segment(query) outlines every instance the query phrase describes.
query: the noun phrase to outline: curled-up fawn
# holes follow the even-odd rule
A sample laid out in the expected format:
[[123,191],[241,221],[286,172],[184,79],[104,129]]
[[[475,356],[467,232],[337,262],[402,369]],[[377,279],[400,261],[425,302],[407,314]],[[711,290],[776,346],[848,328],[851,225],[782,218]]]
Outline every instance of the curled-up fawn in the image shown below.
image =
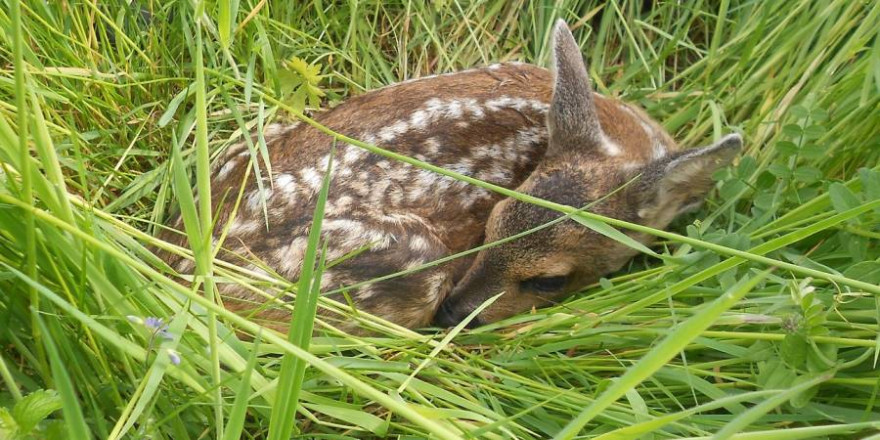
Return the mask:
[[[591,204],[590,211],[655,228],[665,228],[676,215],[698,206],[712,185],[711,174],[731,161],[742,145],[739,135],[729,135],[709,147],[680,151],[667,133],[637,107],[593,93],[579,47],[563,21],[554,27],[552,71],[522,63],[503,64],[398,83],[351,99],[315,119],[338,133],[503,187],[578,208]],[[525,231],[560,217],[561,213],[504,197],[490,191],[346,144],[336,146],[322,232],[327,262],[336,262],[322,275],[322,291],[330,291],[421,266],[426,263]],[[496,293],[505,293],[476,317],[475,323],[491,322],[558,300],[624,265],[636,251],[568,219],[525,236],[457,260],[348,290],[357,308],[413,329],[431,324],[454,325]],[[251,161],[247,147],[232,147],[219,162],[212,183],[213,207],[219,210],[215,236],[228,227],[220,258],[256,269],[255,259],[291,281],[300,275],[312,215],[334,140],[312,125],[273,125],[264,133],[273,174],[263,173],[262,191],[253,176],[243,179]],[[220,284],[229,308],[259,307],[260,297],[233,284]],[[260,315],[280,323],[290,318],[285,310],[269,308]],[[170,264],[182,273],[194,269],[191,259],[171,259]],[[242,181],[245,192],[235,218],[229,218]],[[652,241],[649,235],[628,233],[643,244]]]

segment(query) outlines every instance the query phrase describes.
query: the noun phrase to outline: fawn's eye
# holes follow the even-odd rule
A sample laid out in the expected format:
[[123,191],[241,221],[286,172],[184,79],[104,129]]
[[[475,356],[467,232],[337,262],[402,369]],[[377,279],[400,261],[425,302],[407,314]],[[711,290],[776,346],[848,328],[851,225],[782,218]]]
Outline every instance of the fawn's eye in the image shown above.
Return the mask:
[[548,277],[536,277],[524,280],[520,282],[520,288],[524,290],[536,291],[540,293],[556,293],[562,290],[567,284],[569,277],[567,276],[550,276]]

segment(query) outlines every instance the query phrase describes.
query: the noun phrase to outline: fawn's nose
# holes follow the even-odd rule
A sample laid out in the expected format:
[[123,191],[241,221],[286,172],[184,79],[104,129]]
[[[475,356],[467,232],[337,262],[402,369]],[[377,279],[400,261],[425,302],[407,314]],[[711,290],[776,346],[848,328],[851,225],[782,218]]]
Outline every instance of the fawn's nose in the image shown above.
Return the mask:
[[[441,305],[434,317],[434,325],[441,327],[452,327],[460,323],[467,315],[467,313],[460,313],[455,310],[450,300],[446,300]],[[467,324],[466,328],[474,328],[481,325],[478,317],[476,317]]]

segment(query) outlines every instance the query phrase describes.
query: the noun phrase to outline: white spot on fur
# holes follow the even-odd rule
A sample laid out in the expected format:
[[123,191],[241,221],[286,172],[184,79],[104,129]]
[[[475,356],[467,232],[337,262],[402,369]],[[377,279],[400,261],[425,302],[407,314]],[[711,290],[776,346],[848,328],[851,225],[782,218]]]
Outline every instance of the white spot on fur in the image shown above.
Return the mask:
[[180,273],[190,273],[194,269],[195,265],[194,261],[188,258],[184,258],[179,261],[176,266],[176,270]]
[[359,288],[356,293],[355,296],[359,299],[363,300],[368,299],[375,295],[375,291],[372,286],[364,286]]
[[347,145],[345,153],[343,157],[342,161],[347,164],[352,164],[358,161],[366,155],[367,155],[367,151],[353,145]]
[[388,179],[381,179],[374,183],[371,189],[370,201],[373,206],[381,206],[385,204],[383,202],[385,197],[386,192],[391,183]]
[[321,288],[325,289],[329,286],[332,286],[334,282],[334,278],[332,273],[328,272],[324,272],[322,275],[320,285]]
[[261,205],[264,200],[268,202],[273,193],[273,189],[265,187],[261,190],[255,190],[250,193],[247,198],[247,206],[249,210],[255,211],[259,210]]
[[667,155],[667,151],[664,145],[656,139],[654,141],[652,151],[652,158],[656,160],[661,159]]
[[235,168],[238,163],[236,159],[231,159],[224,163],[216,175],[216,179],[219,181],[225,180],[228,176]]
[[411,251],[418,252],[425,252],[430,250],[431,246],[429,242],[422,236],[418,235],[410,236],[409,243],[409,247]]
[[296,194],[296,190],[297,186],[294,178],[291,174],[285,173],[281,173],[276,176],[275,180],[275,184],[276,188],[283,194],[287,196],[292,196]]
[[359,221],[341,218],[327,220],[324,224],[323,232],[332,237],[334,244],[344,249],[355,249],[365,245],[370,245],[372,250],[378,250],[385,249],[392,244],[392,236],[380,230],[370,229],[363,223]]
[[263,136],[264,138],[268,138],[275,137],[286,132],[290,128],[287,125],[279,123],[273,123],[264,127]]
[[428,126],[430,119],[430,115],[427,111],[423,110],[417,110],[411,115],[409,124],[413,127],[417,129],[422,129]]
[[261,223],[257,221],[239,218],[235,218],[229,228],[228,233],[231,236],[235,236],[253,233],[259,229],[261,225]]
[[385,127],[379,131],[378,136],[379,139],[384,142],[388,142],[393,141],[396,137],[405,133],[409,130],[409,123],[406,121],[398,121],[390,126]]
[[612,140],[603,133],[601,135],[601,141],[600,148],[602,152],[609,156],[616,156],[620,155],[622,150],[620,146]]
[[442,168],[446,169],[446,170],[469,176],[473,173],[474,164],[472,159],[467,157],[463,157],[460,162],[449,164],[443,165]]
[[466,111],[470,113],[475,119],[480,119],[484,117],[485,113],[482,107],[478,103],[476,99],[471,98],[467,98],[461,100],[464,107]]
[[459,203],[462,208],[467,210],[472,208],[479,200],[484,199],[489,199],[493,196],[491,192],[483,188],[474,187],[467,190],[459,199]]
[[408,261],[404,267],[404,270],[410,270],[415,269],[425,264],[427,261],[423,259],[416,258],[409,261]]
[[308,167],[301,170],[300,174],[303,181],[305,183],[315,192],[319,191],[323,180],[321,175],[316,168],[312,167]]
[[328,201],[325,205],[325,216],[338,216],[346,214],[350,212],[353,201],[352,197],[345,195]]
[[484,104],[487,109],[491,111],[498,111],[507,108],[512,108],[520,112],[531,110],[544,113],[548,110],[549,106],[548,104],[537,100],[529,100],[522,98],[506,96],[487,100]]
[[286,246],[282,246],[275,250],[274,254],[274,259],[282,264],[280,268],[282,274],[288,277],[297,277],[301,270],[301,267],[308,241],[306,237],[301,236],[295,238]]
[[430,156],[435,156],[439,154],[440,148],[440,144],[438,140],[434,137],[430,137],[425,140],[424,145],[426,149],[426,153]]
[[622,164],[621,168],[625,171],[632,171],[637,169],[641,167],[643,165],[639,162],[631,161],[623,164]]
[[431,304],[436,304],[446,297],[446,293],[444,288],[447,283],[447,275],[441,271],[426,278],[426,294],[425,299]]

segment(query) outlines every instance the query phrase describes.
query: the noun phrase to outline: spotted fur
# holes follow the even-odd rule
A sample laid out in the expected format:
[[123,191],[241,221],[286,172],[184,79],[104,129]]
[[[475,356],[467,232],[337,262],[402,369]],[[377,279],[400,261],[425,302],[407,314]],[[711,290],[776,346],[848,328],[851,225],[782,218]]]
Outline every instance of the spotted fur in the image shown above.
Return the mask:
[[[558,63],[580,61],[580,53],[561,52],[557,44],[557,76],[542,68],[522,63],[493,64],[487,67],[398,83],[354,98],[315,118],[336,132],[507,188],[518,188],[552,200],[579,205],[586,194],[597,198],[624,174],[636,172],[676,150],[673,140],[638,108],[592,93],[587,77],[572,77],[562,72],[579,68]],[[390,160],[350,144],[335,145],[334,166],[322,233],[330,265],[322,280],[322,291],[339,290],[367,280],[418,267],[422,264],[481,245],[485,239],[516,232],[553,216],[501,198],[498,194],[404,163]],[[248,170],[263,159],[251,157],[247,146],[235,146],[218,159],[212,184],[212,204],[219,213],[215,237],[228,225],[228,234],[219,257],[255,269],[264,266],[293,281],[300,273],[312,214],[333,145],[332,138],[308,125],[269,125],[264,132],[273,174],[262,168],[262,186]],[[459,260],[347,291],[360,309],[412,328],[428,325],[455,285],[453,321],[475,305],[487,289],[471,289],[480,270],[488,257],[483,252],[475,259]],[[259,297],[233,284],[220,285],[230,307],[240,309],[261,306]],[[575,153],[559,147],[559,142],[578,143],[586,139],[597,145],[587,153]],[[191,261],[167,257],[174,268],[183,273],[193,270]],[[242,204],[234,218],[230,218],[241,181],[245,183]],[[500,205],[513,206],[522,214],[498,216]],[[271,319],[286,320],[285,313],[270,310],[262,313]],[[586,116],[570,106],[574,102],[590,113]],[[536,236],[530,240],[558,240],[557,236]],[[167,235],[169,241],[183,242],[182,235]],[[574,121],[590,133],[568,128]],[[556,265],[575,267],[579,263],[562,261]],[[548,251],[542,258],[552,261],[555,254]],[[468,289],[481,291],[471,298]],[[504,310],[525,309],[508,305]],[[339,263],[334,260],[355,254]],[[559,86],[567,81],[575,86]]]

